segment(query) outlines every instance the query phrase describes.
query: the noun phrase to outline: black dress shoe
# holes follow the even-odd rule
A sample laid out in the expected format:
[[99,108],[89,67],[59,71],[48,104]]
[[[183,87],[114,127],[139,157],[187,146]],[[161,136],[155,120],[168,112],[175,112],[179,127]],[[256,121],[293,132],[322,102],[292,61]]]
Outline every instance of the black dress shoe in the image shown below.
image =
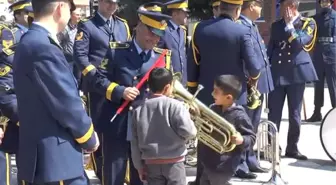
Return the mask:
[[235,177],[243,179],[256,179],[257,177],[257,175],[253,173],[249,172],[247,173],[241,170],[237,170],[234,176]]
[[317,122],[322,121],[322,116],[320,112],[315,112],[315,110],[313,114],[309,119],[305,120],[305,122]]
[[295,153],[292,153],[286,152],[285,157],[292,158],[300,160],[308,160],[308,158],[304,155],[299,152]]
[[258,166],[254,167],[248,169],[252,172],[259,173],[267,173],[268,171],[269,170],[261,167],[261,166]]

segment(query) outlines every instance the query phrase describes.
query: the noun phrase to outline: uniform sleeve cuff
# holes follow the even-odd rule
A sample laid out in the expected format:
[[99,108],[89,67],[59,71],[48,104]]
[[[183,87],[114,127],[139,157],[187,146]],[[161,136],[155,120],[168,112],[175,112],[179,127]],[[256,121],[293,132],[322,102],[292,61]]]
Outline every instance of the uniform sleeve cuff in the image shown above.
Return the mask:
[[111,99],[109,99],[110,101],[119,102],[123,99],[123,94],[126,87],[124,86],[123,86],[118,85],[114,87],[111,93],[111,96],[109,98]]
[[198,83],[196,82],[187,82],[187,86],[190,87],[197,87],[198,85]]
[[261,73],[259,72],[258,74],[250,78],[253,80],[257,80],[260,76]]
[[80,145],[81,143],[82,148],[88,150],[89,150],[95,147],[95,146],[97,142],[94,132],[94,128],[92,123],[88,131],[81,137],[76,139],[76,140]]
[[95,66],[91,64],[86,67],[85,68],[82,72],[82,75],[85,76],[91,71],[95,69]]

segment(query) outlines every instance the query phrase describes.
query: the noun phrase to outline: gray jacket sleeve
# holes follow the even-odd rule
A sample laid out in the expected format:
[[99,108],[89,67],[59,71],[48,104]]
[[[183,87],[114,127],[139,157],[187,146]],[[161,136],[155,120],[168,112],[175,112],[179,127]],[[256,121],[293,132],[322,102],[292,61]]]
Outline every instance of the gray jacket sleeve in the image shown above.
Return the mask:
[[177,134],[178,135],[185,140],[188,140],[193,138],[196,137],[197,131],[197,130],[193,121],[191,120],[189,110],[184,106],[182,102],[178,102],[180,103],[177,103],[173,112],[171,120],[172,120],[171,124]]
[[131,155],[134,166],[137,170],[139,170],[143,168],[143,162],[141,156],[141,152],[139,147],[137,131],[136,118],[136,113],[135,111],[132,115],[132,131],[131,148]]

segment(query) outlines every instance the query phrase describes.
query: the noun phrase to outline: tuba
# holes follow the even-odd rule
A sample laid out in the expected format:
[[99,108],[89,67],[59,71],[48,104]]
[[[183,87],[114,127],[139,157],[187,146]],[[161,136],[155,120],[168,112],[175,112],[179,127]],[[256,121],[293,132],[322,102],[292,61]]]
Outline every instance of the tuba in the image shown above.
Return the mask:
[[179,80],[180,76],[175,73],[173,81],[173,97],[177,99],[183,100],[184,102],[190,109],[191,118],[194,122],[197,129],[197,136],[198,140],[215,151],[221,154],[232,151],[237,145],[231,143],[231,136],[235,135],[237,132],[233,125],[216,113],[209,108],[197,99],[195,98],[199,91],[203,89],[203,88],[200,84],[195,94],[193,95],[185,89]]

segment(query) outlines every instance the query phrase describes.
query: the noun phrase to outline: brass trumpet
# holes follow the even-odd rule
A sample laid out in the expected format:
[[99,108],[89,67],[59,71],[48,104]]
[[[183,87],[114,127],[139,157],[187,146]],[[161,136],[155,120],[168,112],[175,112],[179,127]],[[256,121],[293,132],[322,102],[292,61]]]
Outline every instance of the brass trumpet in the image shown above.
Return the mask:
[[198,130],[197,135],[198,140],[217,152],[221,154],[232,151],[237,145],[231,143],[231,136],[237,132],[233,125],[202,103],[202,102],[195,98],[199,91],[203,89],[203,88],[200,84],[195,94],[193,95],[187,91],[179,81],[180,75],[175,74],[173,82],[173,97],[183,100],[187,106],[188,106],[192,109],[191,113],[191,117],[194,122],[197,129]]

